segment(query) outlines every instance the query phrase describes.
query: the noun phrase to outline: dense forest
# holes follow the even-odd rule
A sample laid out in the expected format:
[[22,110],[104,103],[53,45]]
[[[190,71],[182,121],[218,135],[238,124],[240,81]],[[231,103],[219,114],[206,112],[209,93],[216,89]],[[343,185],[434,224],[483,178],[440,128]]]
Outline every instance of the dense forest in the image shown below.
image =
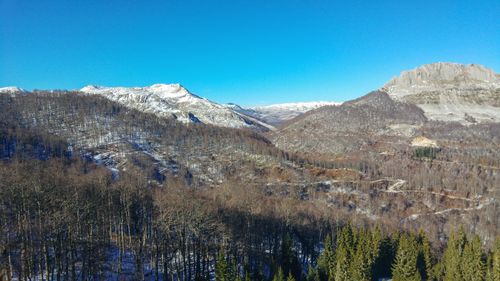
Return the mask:
[[2,162],[0,169],[1,272],[5,280],[131,280],[287,280],[376,280],[384,277],[396,280],[500,280],[500,239],[492,249],[485,249],[477,236],[468,236],[459,228],[451,236],[444,248],[433,247],[423,232],[416,234],[357,226],[333,221],[320,214],[305,213],[297,202],[275,201],[237,187],[230,190],[194,189],[175,179],[161,187],[149,183],[132,171],[114,180],[109,170],[78,158],[65,156],[44,161],[18,157]]

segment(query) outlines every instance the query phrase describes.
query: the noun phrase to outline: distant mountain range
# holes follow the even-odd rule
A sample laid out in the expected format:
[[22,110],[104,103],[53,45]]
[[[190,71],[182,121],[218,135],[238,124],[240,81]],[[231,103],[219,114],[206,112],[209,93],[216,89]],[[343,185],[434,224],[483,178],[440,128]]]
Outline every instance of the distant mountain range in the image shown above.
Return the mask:
[[318,102],[308,102],[288,103],[267,105],[263,106],[259,106],[244,108],[235,104],[229,104],[227,105],[236,111],[246,115],[251,116],[266,123],[274,126],[278,126],[282,124],[286,121],[290,120],[298,116],[311,110],[319,108],[325,106],[337,106],[341,104],[341,102],[332,102],[320,101]]
[[[156,84],[146,87],[108,87],[91,85],[84,87],[78,91],[88,94],[100,95],[125,106],[162,117],[172,118],[184,123],[201,123],[232,128],[245,128],[260,131],[274,130],[277,126],[306,112],[324,106],[336,106],[342,104],[337,102],[307,102],[276,104],[271,105],[245,108],[233,103],[227,104],[219,104],[191,93],[185,88],[179,84]],[[11,86],[0,88],[0,93],[27,93],[28,91],[18,87]]]
[[[500,122],[500,75],[488,68],[477,64],[436,63],[421,66],[416,69],[402,72],[399,77],[395,77],[379,90],[388,94],[390,98],[396,101],[414,105],[423,110],[424,114],[429,120],[444,121],[456,121],[463,124],[487,122]],[[179,84],[156,84],[148,87],[117,87],[87,86],[79,90],[87,94],[97,94],[126,106],[163,117],[173,118],[184,123],[202,123],[231,128],[246,128],[257,131],[265,131],[274,130],[278,126],[291,122],[305,113],[326,106],[337,107],[342,104],[338,102],[316,102],[288,103],[244,108],[236,104],[219,104],[191,93],[185,88]],[[0,92],[14,93],[28,91],[17,87],[0,88]],[[353,105],[351,101],[345,106]],[[360,117],[351,115],[352,118]]]
[[[415,105],[423,110],[425,115],[429,120],[448,121],[456,121],[462,123],[500,122],[500,75],[488,68],[475,64],[440,63],[422,65],[415,69],[402,72],[400,76],[395,77],[384,86],[380,91],[385,92],[394,100]],[[259,131],[273,130],[278,126],[311,110],[326,106],[340,106],[340,102],[310,102],[288,103],[244,108],[236,104],[219,104],[193,94],[179,84],[157,84],[147,87],[118,87],[86,86],[79,91],[89,94],[98,94],[129,107],[160,116],[173,118],[184,123],[203,123],[232,128],[247,128]],[[28,91],[18,87],[0,88],[0,92],[14,93]]]
[[[193,123],[208,124],[222,127],[246,129],[258,132],[268,132],[266,136],[278,147],[287,151],[309,153],[334,154],[362,149],[380,139],[397,138],[401,141],[410,142],[412,137],[418,137],[425,126],[429,127],[436,122],[455,122],[462,125],[500,122],[500,76],[490,69],[480,65],[472,64],[440,63],[422,65],[414,70],[404,71],[380,89],[360,98],[342,103],[334,102],[318,102],[288,103],[244,108],[234,103],[228,104],[219,104],[191,93],[179,84],[157,84],[146,87],[118,87],[86,86],[78,91],[88,95],[98,95],[132,109],[154,114],[159,117],[173,119],[185,124]],[[0,88],[0,92],[13,94],[30,92],[18,87]]]

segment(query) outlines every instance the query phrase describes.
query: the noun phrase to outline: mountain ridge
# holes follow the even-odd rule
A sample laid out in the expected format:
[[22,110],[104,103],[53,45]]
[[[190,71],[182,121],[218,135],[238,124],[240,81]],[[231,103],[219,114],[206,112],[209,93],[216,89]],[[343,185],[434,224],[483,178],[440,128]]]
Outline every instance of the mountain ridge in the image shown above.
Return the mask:
[[370,143],[373,138],[385,135],[396,136],[408,134],[405,130],[424,124],[427,120],[422,110],[414,105],[392,99],[385,91],[373,91],[362,97],[346,102],[339,106],[326,106],[310,111],[291,120],[277,131],[270,133],[270,137],[277,146],[288,151],[307,153],[320,151],[327,154],[334,154],[356,150]]
[[[413,104],[422,109],[429,120],[451,122],[458,122],[464,124],[487,122],[500,122],[500,75],[495,73],[492,69],[478,64],[466,64],[440,62],[429,64],[425,64],[410,70],[402,71],[400,75],[394,77],[379,90],[386,93],[394,100]],[[203,123],[225,127],[249,129],[264,132],[288,125],[305,113],[327,106],[339,106],[343,103],[323,101],[272,104],[263,106],[243,107],[236,104],[220,104],[194,94],[181,85],[182,84],[155,84],[143,87],[109,87],[90,85],[83,87],[79,91],[89,94],[98,94],[127,106],[163,117],[173,118],[184,123]],[[0,88],[0,92],[13,94],[18,93],[30,93],[22,88],[12,86]],[[345,102],[350,104],[355,100]]]
[[180,84],[155,84],[145,87],[117,87],[89,86],[83,87],[80,91],[87,94],[95,94],[100,95],[124,105],[133,108],[146,112],[152,113],[162,117],[172,117],[177,120],[184,123],[205,123],[224,127],[237,128],[248,128],[256,130],[267,130],[270,128],[256,120],[252,120],[243,116],[224,106],[193,94]]

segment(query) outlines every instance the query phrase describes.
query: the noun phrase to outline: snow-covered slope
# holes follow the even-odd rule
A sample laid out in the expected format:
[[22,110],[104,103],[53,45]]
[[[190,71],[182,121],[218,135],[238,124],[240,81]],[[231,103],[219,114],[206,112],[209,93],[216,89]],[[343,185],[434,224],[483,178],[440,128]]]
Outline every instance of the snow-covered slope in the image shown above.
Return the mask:
[[8,87],[0,87],[0,93],[24,93],[27,91],[23,89],[15,86],[10,86]]
[[191,93],[179,84],[157,84],[147,87],[116,87],[86,86],[79,91],[90,94],[98,94],[128,107],[155,114],[164,117],[172,117],[184,123],[202,123],[234,128],[247,128],[261,130],[267,130],[266,126],[258,121],[247,117],[227,107],[197,96]]
[[500,122],[500,76],[490,69],[476,64],[435,63],[421,66],[412,70],[402,72],[399,77],[395,77],[384,86],[383,90],[387,91],[392,98],[412,103],[423,109],[427,117],[432,120],[449,121],[457,121],[462,123],[481,122]]
[[236,105],[231,105],[235,110],[263,121],[263,122],[274,125],[279,125],[300,115],[311,110],[319,108],[325,106],[337,106],[342,103],[336,102],[330,102],[320,101],[318,102],[310,102],[290,103],[276,104],[263,106],[259,106],[247,108],[242,108]]
[[341,104],[340,102],[317,101],[319,102],[307,102],[289,103],[275,104],[263,106],[259,106],[253,107],[254,110],[274,112],[284,111],[282,112],[299,112],[304,113],[310,110],[318,108],[324,106],[337,106]]

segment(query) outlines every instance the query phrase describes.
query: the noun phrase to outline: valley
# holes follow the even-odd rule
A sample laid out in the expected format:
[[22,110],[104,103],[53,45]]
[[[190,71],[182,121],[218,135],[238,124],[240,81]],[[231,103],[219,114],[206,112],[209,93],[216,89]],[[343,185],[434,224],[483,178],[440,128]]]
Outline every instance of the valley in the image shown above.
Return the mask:
[[[174,280],[174,275],[192,281],[194,264],[198,264],[195,271],[209,273],[214,254],[221,241],[231,238],[234,256],[257,262],[252,269],[269,271],[276,248],[283,243],[280,236],[293,232],[302,248],[298,253],[305,265],[327,233],[345,226],[380,230],[385,236],[398,230],[415,234],[422,230],[434,249],[442,249],[460,227],[465,235],[477,235],[487,249],[495,247],[495,240],[500,234],[500,76],[483,66],[436,63],[405,72],[378,90],[351,101],[286,104],[244,108],[235,104],[218,104],[193,94],[179,84],[157,84],[147,87],[115,87],[87,86],[78,91],[60,90],[27,91],[16,87],[0,88],[0,154],[4,198],[17,197],[14,187],[23,188],[18,182],[40,181],[42,200],[50,206],[51,186],[63,195],[59,182],[69,182],[77,195],[87,199],[86,189],[96,183],[96,192],[121,213],[96,207],[96,213],[80,201],[78,211],[91,212],[88,223],[81,217],[51,225],[51,232],[66,229],[57,235],[72,235],[67,226],[72,222],[81,227],[72,239],[87,239],[92,236],[92,216],[102,217],[95,227],[112,247],[101,252],[103,261],[110,262],[106,255],[119,255],[119,268],[110,271],[122,275],[122,259],[160,248],[170,253],[171,257],[159,256],[135,261],[142,269],[147,263],[150,275],[164,273],[163,280]],[[83,263],[80,268],[66,269],[66,274],[93,274],[95,268]],[[45,170],[54,172],[55,178],[17,178],[24,173],[44,174]],[[124,220],[130,221],[129,210],[137,209],[138,225],[124,227]],[[156,235],[165,235],[165,244],[159,244]],[[10,243],[10,234],[3,232],[4,241]],[[243,243],[248,257],[239,252]],[[23,221],[19,221],[19,229],[29,226]],[[178,237],[182,237],[182,246],[174,244]],[[199,251],[202,255],[192,258],[190,253]],[[64,195],[61,202],[72,200]],[[270,229],[259,229],[265,224]]]

